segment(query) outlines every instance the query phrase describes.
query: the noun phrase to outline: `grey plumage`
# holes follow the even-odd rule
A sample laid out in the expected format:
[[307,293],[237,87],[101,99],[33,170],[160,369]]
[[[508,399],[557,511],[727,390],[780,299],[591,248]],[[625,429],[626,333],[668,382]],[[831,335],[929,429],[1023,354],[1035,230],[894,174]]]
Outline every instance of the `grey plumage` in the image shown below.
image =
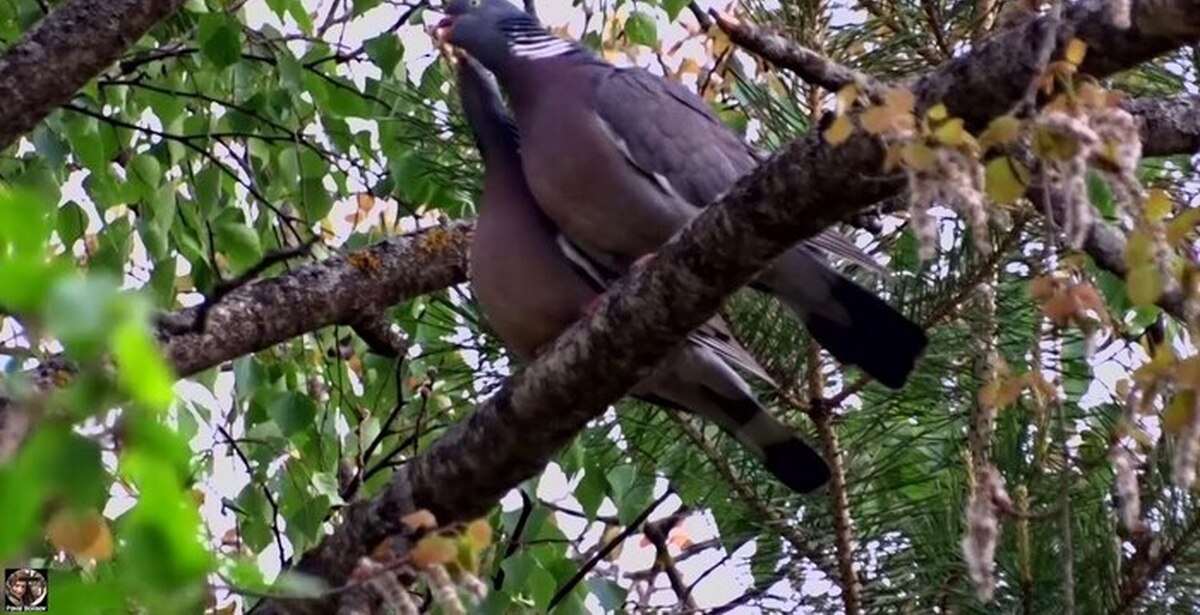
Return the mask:
[[[526,183],[518,150],[520,137],[484,70],[466,57],[459,67],[459,86],[463,108],[485,163],[484,188],[469,257],[471,286],[487,322],[518,359],[529,360],[581,315],[614,274],[588,259],[565,238],[539,208]],[[730,364],[766,378],[765,370],[734,340],[720,317],[715,317],[689,337],[688,342],[630,391],[634,396],[652,403],[694,413],[715,422],[764,462],[768,470],[789,487],[800,492],[814,491],[826,482],[830,473],[822,457],[766,411]]]
[[[495,73],[510,99],[517,124],[525,136],[521,154],[529,186],[540,207],[565,235],[593,260],[614,271],[624,271],[635,259],[657,249],[758,163],[754,151],[723,124],[701,99],[681,86],[639,69],[623,69],[606,63],[581,46],[552,36],[533,18],[504,0],[453,0],[441,27],[447,41],[468,51]],[[776,296],[796,315],[818,342],[842,362],[857,365],[890,388],[902,387],[927,343],[925,332],[883,301],[825,265],[806,242],[786,252],[751,285]]]

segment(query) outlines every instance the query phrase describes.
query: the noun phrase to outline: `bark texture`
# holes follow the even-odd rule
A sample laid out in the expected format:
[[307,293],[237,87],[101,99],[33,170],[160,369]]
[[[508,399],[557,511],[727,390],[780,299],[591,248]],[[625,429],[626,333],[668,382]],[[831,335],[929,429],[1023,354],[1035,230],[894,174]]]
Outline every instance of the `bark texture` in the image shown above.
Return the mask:
[[53,10],[6,51],[0,59],[0,134],[0,150],[9,147],[55,109],[66,102],[152,27],[183,5],[185,0],[69,0]]
[[[334,587],[342,585],[359,560],[384,538],[403,532],[402,515],[418,509],[429,509],[443,524],[485,514],[507,490],[538,473],[555,453],[678,344],[688,332],[714,314],[723,298],[744,285],[770,260],[796,242],[902,189],[901,182],[877,178],[885,153],[877,141],[860,133],[837,147],[829,147],[817,134],[798,139],[758,168],[660,250],[650,265],[623,278],[603,296],[594,316],[576,323],[522,373],[508,380],[499,393],[450,430],[426,453],[402,467],[381,495],[347,507],[343,524],[298,562],[298,571],[320,577]],[[953,112],[977,127],[1020,101],[1040,67],[1034,53],[1043,37],[1052,35],[1060,48],[1075,35],[1090,44],[1084,71],[1101,77],[1200,39],[1200,0],[1155,0],[1140,2],[1134,9],[1134,27],[1126,32],[1107,24],[1104,4],[1095,2],[1072,5],[1060,23],[1045,17],[1026,21],[981,44],[973,54],[955,60],[918,82],[917,93],[922,103],[944,102]],[[261,613],[314,613],[335,611],[337,593],[310,600],[266,600],[256,609]]]
[[[398,236],[357,251],[338,254],[323,261],[295,269],[285,274],[252,282],[230,293],[210,309],[203,332],[172,335],[166,326],[160,335],[167,355],[180,376],[186,376],[241,356],[259,351],[300,335],[335,324],[360,325],[365,317],[374,317],[390,306],[465,281],[471,221],[435,227]],[[186,310],[166,318],[169,323],[185,324],[191,321],[195,310]]]

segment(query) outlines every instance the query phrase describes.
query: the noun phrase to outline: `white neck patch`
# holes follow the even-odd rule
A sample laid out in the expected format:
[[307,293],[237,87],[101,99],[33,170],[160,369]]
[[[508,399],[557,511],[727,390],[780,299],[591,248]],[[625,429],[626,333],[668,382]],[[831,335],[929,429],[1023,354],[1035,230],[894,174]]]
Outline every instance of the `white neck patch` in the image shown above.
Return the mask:
[[512,52],[515,56],[530,59],[543,59],[564,55],[573,50],[573,46],[570,42],[546,33],[536,34],[527,34],[523,33],[511,39],[509,45]]

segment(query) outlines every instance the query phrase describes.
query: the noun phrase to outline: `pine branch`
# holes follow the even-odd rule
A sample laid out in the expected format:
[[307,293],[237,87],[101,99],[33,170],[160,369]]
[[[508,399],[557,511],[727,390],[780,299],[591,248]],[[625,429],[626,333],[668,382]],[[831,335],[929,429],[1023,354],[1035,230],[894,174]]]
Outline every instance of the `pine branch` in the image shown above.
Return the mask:
[[842,598],[845,615],[856,615],[862,612],[862,586],[854,568],[853,549],[853,526],[850,514],[844,461],[836,430],[833,424],[833,412],[821,402],[824,398],[824,388],[821,373],[821,358],[817,345],[810,345],[806,378],[811,411],[823,449],[824,456],[830,467],[830,504],[832,508],[835,544]]

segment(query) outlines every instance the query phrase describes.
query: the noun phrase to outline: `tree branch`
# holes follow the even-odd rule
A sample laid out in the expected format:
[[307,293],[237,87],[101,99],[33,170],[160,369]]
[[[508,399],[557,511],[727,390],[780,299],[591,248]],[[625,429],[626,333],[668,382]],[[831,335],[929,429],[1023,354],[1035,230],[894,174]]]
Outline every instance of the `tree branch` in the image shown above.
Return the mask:
[[729,14],[716,11],[710,11],[715,22],[729,37],[734,44],[761,57],[779,67],[788,69],[806,82],[817,85],[832,92],[836,92],[846,85],[857,84],[872,98],[882,93],[883,86],[872,77],[835,62],[819,52],[805,47],[783,35],[769,31],[761,27],[740,20]]
[[[713,315],[724,298],[746,284],[779,253],[847,216],[902,190],[899,179],[878,178],[885,151],[875,138],[859,133],[835,148],[813,133],[790,144],[747,176],[656,253],[657,258],[618,281],[601,299],[593,315],[571,326],[553,345],[423,454],[397,470],[390,485],[374,498],[347,506],[343,523],[300,560],[295,571],[325,579],[331,585],[341,585],[356,560],[386,537],[401,530],[401,518],[409,512],[425,508],[445,523],[483,515],[512,487],[540,472],[551,457],[677,346],[689,332]],[[1021,100],[1029,80],[1037,78],[1036,44],[1052,26],[1045,17],[1017,24],[920,80],[914,88],[923,109],[938,101],[975,129]],[[1089,53],[1081,69],[1100,78],[1200,39],[1200,0],[1143,0],[1134,8],[1134,27],[1122,31],[1109,23],[1104,5],[1093,2],[1074,4],[1066,11],[1053,36],[1060,50],[1074,35],[1088,43]],[[264,613],[311,613],[332,611],[333,596],[316,599],[269,600],[261,604]]]
[[55,9],[35,25],[0,57],[0,100],[5,101],[0,116],[0,149],[7,148],[54,110],[65,103],[152,27],[183,5],[185,0],[70,0]]
[[[363,314],[380,314],[391,305],[465,281],[466,252],[471,228],[470,222],[458,222],[444,226],[438,226],[391,238],[361,250],[338,254],[321,262],[297,268],[285,275],[251,282],[229,293],[210,309],[205,330],[177,335],[161,334],[167,356],[179,375],[186,376],[240,356],[258,351],[302,334],[335,324],[358,324]],[[171,320],[187,321],[195,317],[196,307],[170,316]]]

